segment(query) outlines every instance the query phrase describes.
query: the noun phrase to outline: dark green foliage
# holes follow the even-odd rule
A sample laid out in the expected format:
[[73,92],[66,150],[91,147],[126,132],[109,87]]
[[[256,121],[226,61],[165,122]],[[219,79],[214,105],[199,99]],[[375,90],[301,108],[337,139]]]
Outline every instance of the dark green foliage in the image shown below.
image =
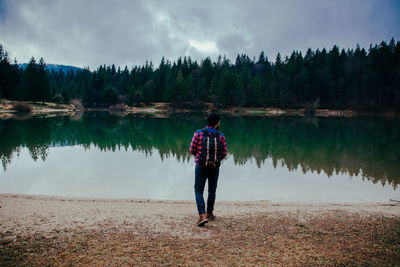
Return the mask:
[[102,93],[102,98],[104,103],[109,104],[116,104],[118,100],[118,95],[116,91],[112,86],[109,86],[103,90]]
[[18,86],[20,82],[20,77],[17,65],[16,64],[12,65],[10,64],[7,52],[3,50],[1,43],[0,46],[0,98],[18,98],[19,96],[17,93]]
[[44,101],[50,98],[49,76],[48,72],[45,68],[46,65],[43,58],[41,58],[38,65],[33,57],[32,57],[28,65],[23,73],[23,84],[25,92],[25,99],[31,100],[35,103],[40,100],[44,103]]
[[341,50],[335,45],[329,51],[325,49],[315,51],[308,49],[305,55],[295,50],[291,55],[283,58],[279,53],[274,62],[270,62],[264,52],[260,53],[257,61],[243,54],[237,56],[234,65],[225,57],[219,56],[216,62],[207,57],[199,64],[188,57],[180,58],[173,63],[162,58],[158,68],[154,69],[152,62],[147,62],[142,66],[134,66],[130,71],[126,66],[122,71],[119,67],[103,65],[91,73],[88,69],[80,71],[46,71],[43,59],[37,64],[33,57],[25,71],[20,70],[17,64],[10,64],[6,53],[0,44],[0,97],[19,100],[23,99],[37,101],[57,98],[67,102],[71,99],[80,99],[87,106],[109,105],[119,102],[126,102],[130,105],[137,105],[141,102],[169,102],[177,106],[187,102],[211,102],[218,106],[250,106],[261,107],[306,108],[314,107],[318,99],[318,108],[344,109],[367,111],[400,110],[400,42],[393,39],[388,43],[382,42],[366,50],[357,46],[355,50]]
[[38,79],[38,67],[34,58],[32,57],[30,61],[23,74],[23,78],[25,94],[27,99],[33,100],[35,104],[38,99],[38,90],[39,86]]
[[38,86],[37,91],[38,89],[37,95],[39,100],[41,100],[44,105],[44,101],[49,99],[50,98],[50,94],[49,81],[48,72],[45,68],[46,65],[43,58],[41,58],[39,62],[38,69],[38,73],[36,78],[38,81]]

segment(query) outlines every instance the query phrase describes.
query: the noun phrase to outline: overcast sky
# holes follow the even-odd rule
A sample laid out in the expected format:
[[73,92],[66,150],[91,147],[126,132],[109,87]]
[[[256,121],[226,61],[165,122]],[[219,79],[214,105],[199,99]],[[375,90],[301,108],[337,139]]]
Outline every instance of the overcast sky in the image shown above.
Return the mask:
[[368,48],[370,43],[378,43],[383,40],[400,39],[400,0],[304,0],[282,1],[275,0],[218,1],[212,0],[181,1],[87,0],[0,0],[0,42],[8,52],[11,59],[17,58],[18,62],[27,62],[33,55],[36,59],[43,57],[47,63],[54,63],[81,67],[89,66],[92,71],[102,64],[122,66],[142,65],[147,60],[152,61],[157,66],[164,55],[166,59],[175,60],[180,56],[189,56],[198,61],[208,56],[215,61],[219,54],[225,55],[233,61],[238,53],[243,53],[256,58],[263,50],[270,60],[274,60],[278,51],[284,56],[289,54],[294,50],[304,51],[308,48],[331,48],[335,43],[341,48],[353,48],[357,45]]

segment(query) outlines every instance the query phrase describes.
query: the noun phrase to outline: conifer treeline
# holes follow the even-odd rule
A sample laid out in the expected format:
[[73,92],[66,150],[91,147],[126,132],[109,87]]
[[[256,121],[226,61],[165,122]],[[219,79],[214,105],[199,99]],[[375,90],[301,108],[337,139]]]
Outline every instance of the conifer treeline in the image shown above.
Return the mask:
[[215,63],[209,58],[202,60],[200,64],[188,57],[171,62],[163,58],[157,68],[150,61],[142,66],[135,66],[131,69],[104,65],[92,72],[87,69],[79,71],[46,71],[43,58],[37,64],[33,57],[24,71],[16,63],[10,64],[7,54],[0,45],[0,97],[17,100],[52,101],[68,103],[71,98],[81,99],[84,105],[108,105],[122,102],[133,105],[143,102],[165,101],[176,104],[212,102],[224,106],[253,106],[295,108],[300,108],[312,105],[322,108],[366,110],[400,110],[400,42],[393,39],[388,43],[383,41],[378,45],[371,46],[367,51],[359,46],[355,49],[341,50],[336,45],[328,51],[324,49],[315,51],[308,49],[305,55],[297,51],[283,59],[279,53],[274,62],[270,61],[262,51],[258,58],[250,59],[246,54],[238,55],[234,64],[228,58],[220,56]]

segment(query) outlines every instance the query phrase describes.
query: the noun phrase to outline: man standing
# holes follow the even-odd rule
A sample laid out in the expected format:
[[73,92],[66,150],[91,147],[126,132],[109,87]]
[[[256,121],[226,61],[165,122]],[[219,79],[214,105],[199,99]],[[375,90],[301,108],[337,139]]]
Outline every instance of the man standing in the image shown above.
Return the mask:
[[[194,187],[196,203],[200,218],[197,224],[198,226],[202,226],[210,220],[216,219],[213,213],[219,172],[219,168],[221,161],[227,156],[227,149],[225,137],[222,133],[217,130],[220,125],[220,117],[216,114],[210,114],[207,118],[207,128],[195,131],[191,144],[190,151],[195,157],[195,183]],[[203,193],[207,179],[208,182],[207,214],[203,194]]]

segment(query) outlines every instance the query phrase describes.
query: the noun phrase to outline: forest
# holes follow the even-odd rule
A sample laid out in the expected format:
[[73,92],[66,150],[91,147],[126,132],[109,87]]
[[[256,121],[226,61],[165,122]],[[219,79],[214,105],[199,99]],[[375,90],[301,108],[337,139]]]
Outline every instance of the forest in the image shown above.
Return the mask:
[[168,102],[177,107],[201,108],[204,103],[209,102],[218,107],[259,107],[304,108],[350,109],[361,111],[398,111],[400,107],[400,42],[392,38],[389,42],[383,41],[379,44],[371,45],[368,50],[358,46],[354,49],[341,49],[335,45],[331,49],[313,50],[309,48],[304,55],[298,51],[294,51],[288,56],[283,57],[278,53],[274,61],[269,60],[263,51],[256,59],[243,54],[238,54],[234,63],[223,55],[213,62],[208,56],[199,63],[188,57],[181,57],[172,62],[163,57],[157,67],[151,62],[147,62],[143,65],[123,68],[103,65],[92,71],[88,68],[68,71],[49,71],[43,58],[38,61],[32,57],[25,69],[15,59],[12,63],[6,50],[0,44],[0,98],[38,102],[50,101],[58,103],[69,103],[71,99],[78,99],[87,107],[102,107],[122,103],[134,106],[141,103],[160,102]]

